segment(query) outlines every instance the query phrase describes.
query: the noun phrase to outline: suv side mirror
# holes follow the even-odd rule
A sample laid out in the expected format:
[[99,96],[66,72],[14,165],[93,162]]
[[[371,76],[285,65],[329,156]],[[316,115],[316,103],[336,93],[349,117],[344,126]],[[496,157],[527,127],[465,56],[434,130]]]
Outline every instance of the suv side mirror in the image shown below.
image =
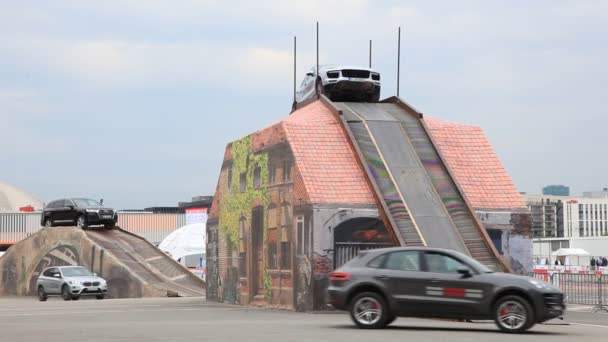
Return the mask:
[[75,208],[75,206],[73,205],[68,205],[68,207],[70,210],[74,210]]
[[100,204],[103,205],[104,200],[102,199],[100,199]]
[[471,277],[472,275],[471,270],[467,267],[463,266],[459,266],[461,267],[458,267],[457,272],[460,274],[465,278]]
[[309,76],[313,77],[314,75],[314,73],[313,72],[309,72],[305,75],[308,76]]
[[53,276],[55,278],[61,278],[61,275],[58,273],[54,273]]
[[93,276],[97,277],[99,275],[97,273],[93,273]]

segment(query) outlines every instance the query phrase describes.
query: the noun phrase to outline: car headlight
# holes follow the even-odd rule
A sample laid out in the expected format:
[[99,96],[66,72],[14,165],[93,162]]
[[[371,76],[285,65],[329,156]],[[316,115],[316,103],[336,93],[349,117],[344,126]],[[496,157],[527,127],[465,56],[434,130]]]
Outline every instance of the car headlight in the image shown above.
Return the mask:
[[553,289],[554,287],[550,284],[546,282],[535,279],[529,279],[529,282],[539,289]]
[[68,281],[69,284],[74,285],[81,285],[81,282],[79,281],[73,280]]

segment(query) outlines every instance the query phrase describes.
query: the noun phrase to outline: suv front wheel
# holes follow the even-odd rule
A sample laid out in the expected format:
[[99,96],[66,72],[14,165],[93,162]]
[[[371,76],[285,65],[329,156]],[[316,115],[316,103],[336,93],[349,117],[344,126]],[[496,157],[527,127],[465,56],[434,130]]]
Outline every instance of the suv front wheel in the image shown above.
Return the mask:
[[47,228],[49,228],[53,227],[53,223],[51,219],[50,218],[46,218],[44,222],[44,226]]
[[353,321],[359,328],[370,329],[377,329],[384,328],[389,322],[393,316],[389,311],[389,309],[383,297],[379,294],[375,292],[364,292],[355,296],[351,302],[350,309],[350,314]]
[[511,333],[521,333],[531,328],[535,324],[534,313],[532,308],[528,301],[521,297],[516,295],[509,295],[499,299],[496,303],[494,307],[495,323],[501,331]]
[[76,225],[78,228],[85,229],[87,228],[86,217],[85,219],[84,215],[81,215],[77,217],[76,221]]

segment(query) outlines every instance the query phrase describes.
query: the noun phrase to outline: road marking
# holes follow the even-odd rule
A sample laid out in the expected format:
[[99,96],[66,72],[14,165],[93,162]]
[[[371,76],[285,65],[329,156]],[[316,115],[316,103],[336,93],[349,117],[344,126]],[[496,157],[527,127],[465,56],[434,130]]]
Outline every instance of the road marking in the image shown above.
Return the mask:
[[[207,310],[207,308],[186,308],[182,309],[176,308],[164,308],[166,309],[154,310],[146,310],[142,309],[128,310],[94,310],[80,311],[58,312],[34,313],[22,313],[6,315],[0,315],[0,317],[15,317],[38,316],[66,315],[78,315],[89,314],[96,315],[102,313],[120,313],[143,312],[164,312],[187,311],[200,311]],[[241,308],[214,308],[213,311],[220,310],[235,310]]]
[[[218,305],[214,303],[206,304],[208,303],[194,303],[190,304],[186,303],[168,303],[166,304],[138,305],[140,307],[150,308],[159,307],[186,306],[196,306],[213,307],[217,307]],[[1,309],[1,312],[14,311],[42,310],[64,310],[69,308],[64,306],[62,307],[48,307],[44,308],[37,307],[10,309]],[[75,307],[78,309],[93,309],[108,308],[112,309],[123,308],[133,308],[133,305],[127,306],[106,306],[101,305],[97,306],[85,306]]]
[[608,326],[606,325],[596,325],[592,324],[576,323],[572,323],[571,321],[570,325],[586,326],[589,327],[603,328],[608,329]]

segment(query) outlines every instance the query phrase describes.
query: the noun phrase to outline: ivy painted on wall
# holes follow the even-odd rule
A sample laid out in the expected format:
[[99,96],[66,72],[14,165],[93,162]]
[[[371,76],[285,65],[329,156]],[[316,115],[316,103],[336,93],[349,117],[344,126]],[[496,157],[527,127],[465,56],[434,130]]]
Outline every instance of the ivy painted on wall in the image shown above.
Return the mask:
[[[250,225],[252,221],[252,203],[261,201],[264,207],[263,240],[263,256],[265,260],[267,253],[267,212],[269,208],[270,200],[268,192],[268,153],[253,154],[251,135],[232,143],[231,147],[232,161],[232,182],[229,189],[223,193],[220,203],[219,222],[219,230],[230,249],[229,253],[246,251],[239,251],[240,218],[244,218]],[[271,277],[264,267],[263,278],[265,296],[267,300],[271,301]],[[254,172],[255,168],[260,168],[260,184],[258,188],[254,188]],[[246,189],[241,193],[240,178],[243,172],[246,176]]]

